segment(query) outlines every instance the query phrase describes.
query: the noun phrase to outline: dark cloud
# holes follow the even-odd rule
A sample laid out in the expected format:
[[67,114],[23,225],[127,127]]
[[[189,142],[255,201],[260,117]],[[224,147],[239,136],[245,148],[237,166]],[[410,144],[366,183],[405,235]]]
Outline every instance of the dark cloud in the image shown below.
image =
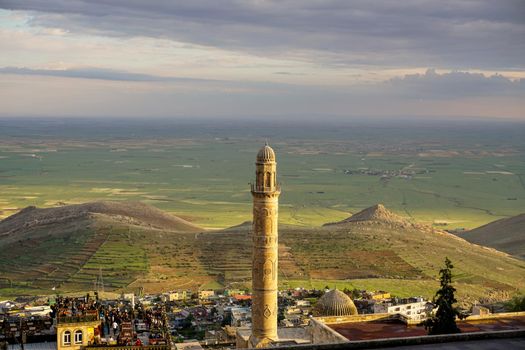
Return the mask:
[[452,1],[347,1],[343,0],[321,1],[288,0],[278,1],[194,0],[190,1],[94,0],[27,0],[23,1],[1,0],[0,6],[7,9],[35,11],[32,24],[63,28],[70,31],[88,32],[116,36],[149,36],[243,51],[266,56],[291,56],[324,65],[345,66],[349,65],[416,66],[435,66],[454,69],[524,69],[525,43],[525,2],[519,0],[483,1],[460,0]]

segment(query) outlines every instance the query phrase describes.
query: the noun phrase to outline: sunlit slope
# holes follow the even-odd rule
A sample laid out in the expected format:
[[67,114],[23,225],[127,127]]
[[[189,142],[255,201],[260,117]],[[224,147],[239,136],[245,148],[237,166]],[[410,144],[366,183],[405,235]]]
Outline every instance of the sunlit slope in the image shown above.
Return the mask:
[[0,285],[4,293],[20,291],[24,293],[33,293],[49,292],[54,288],[58,291],[78,291],[92,289],[96,280],[101,278],[106,289],[113,290],[125,287],[150,270],[150,256],[145,248],[154,238],[154,233],[149,237],[148,233],[166,229],[170,232],[194,232],[203,231],[199,227],[182,219],[167,214],[151,206],[137,202],[93,202],[84,204],[45,209],[30,207],[0,222]]
[[[16,234],[20,239],[0,237],[0,248],[7,253],[1,255],[0,274],[7,277],[1,283],[0,293],[5,295],[17,292],[34,293],[52,293],[51,287],[60,292],[90,290],[101,275],[106,291],[136,290],[142,286],[148,292],[158,292],[174,289],[218,288],[222,286],[251,287],[251,226],[249,222],[221,231],[197,230],[193,224],[177,230],[142,223],[138,218],[123,220],[118,216],[99,213],[73,220],[19,230]],[[483,298],[502,299],[525,289],[525,262],[498,251],[473,244],[455,236],[428,226],[408,221],[380,205],[374,205],[345,220],[316,228],[308,228],[281,225],[279,232],[279,266],[281,287],[322,287],[335,284],[340,288],[386,289],[400,296],[417,295],[432,296],[436,289],[438,272],[446,256],[452,259],[460,300],[471,303]]]
[[460,237],[474,243],[492,247],[518,257],[525,258],[525,213],[512,217],[495,221],[480,227],[460,234]]
[[57,207],[40,209],[35,207],[28,207],[0,222],[0,235],[7,239],[14,238],[21,239],[14,233],[20,233],[24,234],[28,229],[33,228],[44,227],[51,224],[65,223],[81,219],[88,218],[93,214],[102,214],[111,217],[117,221],[125,223],[147,226],[175,231],[194,232],[202,231],[202,228],[178,217],[170,215],[152,206],[141,202],[133,201],[99,201],[75,205],[66,205]]
[[[302,228],[281,226],[279,231],[280,283],[284,286],[322,287],[333,282],[342,288],[346,286],[360,288],[383,288],[404,295],[422,294],[431,297],[436,288],[438,272],[447,256],[452,260],[455,266],[455,279],[462,299],[472,301],[485,297],[497,299],[525,288],[525,263],[498,251],[472,244],[451,234],[420,224],[407,221],[380,205],[376,205],[361,212],[346,220],[319,228]],[[224,278],[225,282],[250,281],[251,238],[248,224],[218,233],[206,233],[198,235],[199,259],[207,268]]]

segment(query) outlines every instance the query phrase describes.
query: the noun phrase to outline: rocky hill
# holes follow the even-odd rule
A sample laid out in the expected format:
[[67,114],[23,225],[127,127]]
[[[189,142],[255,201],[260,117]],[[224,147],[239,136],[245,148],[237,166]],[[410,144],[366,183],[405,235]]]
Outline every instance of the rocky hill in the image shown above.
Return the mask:
[[404,218],[387,210],[383,204],[376,204],[357,213],[344,220],[337,222],[325,224],[324,226],[337,225],[344,225],[350,223],[376,223],[394,225],[402,227],[411,227],[414,225]]
[[7,235],[13,235],[17,233],[22,233],[30,229],[34,229],[48,225],[64,224],[92,217],[95,214],[103,215],[120,222],[134,225],[145,226],[174,231],[193,232],[203,231],[203,229],[187,221],[172,215],[170,215],[154,207],[141,202],[131,201],[100,201],[74,205],[68,205],[59,207],[39,209],[33,206],[27,207],[0,222],[0,236]]
[[[125,210],[127,203],[119,203],[125,205],[101,212],[88,205],[72,208],[58,208],[63,215],[48,216],[53,210],[28,209],[0,223],[4,235],[0,237],[0,295],[27,293],[53,293],[52,287],[61,292],[89,290],[93,288],[94,282],[102,276],[106,290],[125,291],[144,287],[147,292],[156,292],[182,288],[218,288],[222,286],[250,286],[252,249],[251,226],[249,222],[221,231],[203,231],[181,220],[169,219],[153,208],[136,205],[137,215]],[[486,298],[501,299],[518,291],[525,291],[525,262],[493,249],[470,243],[453,235],[405,220],[382,206],[378,205],[367,209],[342,222],[313,228],[279,226],[279,276],[281,287],[305,286],[323,288],[326,284],[368,289],[386,289],[400,296],[417,295],[432,296],[438,285],[437,276],[446,256],[455,264],[455,278],[460,300],[474,302]],[[46,224],[32,224],[25,226],[23,218],[31,222],[39,221]],[[89,214],[68,215],[72,212]],[[143,215],[150,210],[155,214]]]
[[459,236],[469,241],[470,242],[491,247],[503,251],[520,258],[525,259],[525,213],[512,217],[498,220],[487,224],[480,227],[460,234]]

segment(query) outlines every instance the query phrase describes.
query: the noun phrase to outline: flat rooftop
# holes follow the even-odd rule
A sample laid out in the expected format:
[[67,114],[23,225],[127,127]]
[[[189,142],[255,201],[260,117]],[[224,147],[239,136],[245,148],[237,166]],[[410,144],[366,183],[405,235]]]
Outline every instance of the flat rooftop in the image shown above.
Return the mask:
[[476,350],[487,350],[504,349],[506,350],[523,349],[525,342],[525,338],[521,337],[522,338],[494,339],[467,341],[456,341],[444,343],[436,343],[421,345],[412,345],[377,348],[375,349],[404,350]]
[[[311,342],[310,336],[307,333],[306,329],[303,327],[278,327],[278,334],[279,342],[284,343],[288,342],[298,344],[307,344]],[[248,340],[251,334],[251,328],[247,327],[238,327],[236,333],[246,341]]]
[[[427,332],[423,326],[408,326],[399,321],[381,321],[376,321],[339,323],[337,324],[328,324],[326,325],[351,341],[362,340],[369,340],[389,338],[414,337],[427,335]],[[525,316],[510,317],[494,319],[478,320],[466,320],[457,322],[462,333],[504,331],[507,330],[525,330]]]

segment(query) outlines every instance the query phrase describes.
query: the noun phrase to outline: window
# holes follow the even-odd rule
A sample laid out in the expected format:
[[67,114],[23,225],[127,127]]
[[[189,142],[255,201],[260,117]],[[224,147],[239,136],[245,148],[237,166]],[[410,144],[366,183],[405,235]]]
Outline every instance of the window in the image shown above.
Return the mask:
[[396,307],[398,308],[395,308],[395,311],[400,311],[400,307]]
[[70,345],[71,343],[71,332],[69,331],[65,331],[63,334],[63,345]]
[[76,330],[74,334],[74,338],[75,344],[81,344],[83,339],[83,334],[82,330]]

